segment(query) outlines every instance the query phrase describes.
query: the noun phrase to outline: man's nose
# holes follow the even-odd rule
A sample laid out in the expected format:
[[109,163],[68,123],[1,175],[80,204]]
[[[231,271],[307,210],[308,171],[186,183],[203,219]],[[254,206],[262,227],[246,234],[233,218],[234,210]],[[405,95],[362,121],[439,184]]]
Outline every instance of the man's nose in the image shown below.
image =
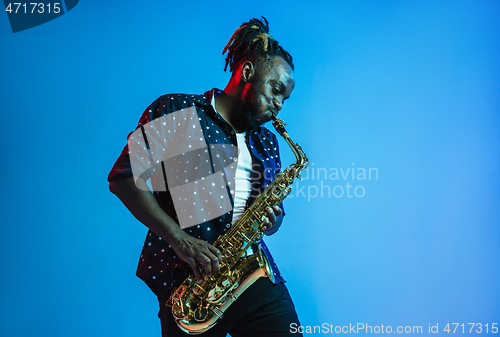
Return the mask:
[[282,102],[275,98],[274,100],[273,98],[273,104],[278,112],[279,111],[282,109]]

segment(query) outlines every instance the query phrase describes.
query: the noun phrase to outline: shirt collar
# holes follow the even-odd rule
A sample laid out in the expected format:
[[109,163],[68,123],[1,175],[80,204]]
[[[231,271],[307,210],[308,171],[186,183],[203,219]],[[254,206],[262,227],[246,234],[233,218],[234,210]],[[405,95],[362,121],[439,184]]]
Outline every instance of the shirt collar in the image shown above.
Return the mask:
[[212,98],[222,92],[222,90],[215,88],[212,89],[200,95],[196,95],[194,98],[195,103],[196,103],[202,106],[207,106],[211,105],[211,102]]
[[[212,97],[216,96],[222,92],[223,91],[217,88],[214,88],[200,95],[195,95],[194,98],[194,102],[200,106],[211,107],[214,114],[221,120],[225,122],[223,118],[215,110],[212,106]],[[259,126],[247,131],[247,134],[251,133],[249,131],[259,131],[265,127]]]

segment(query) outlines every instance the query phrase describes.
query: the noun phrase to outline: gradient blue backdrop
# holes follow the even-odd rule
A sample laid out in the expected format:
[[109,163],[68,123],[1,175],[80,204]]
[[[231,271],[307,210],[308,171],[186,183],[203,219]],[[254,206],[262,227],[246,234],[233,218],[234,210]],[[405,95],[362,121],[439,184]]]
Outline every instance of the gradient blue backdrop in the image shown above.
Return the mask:
[[[1,139],[0,336],[159,336],[156,299],[134,273],[146,231],[107,188],[106,176],[146,106],[161,94],[173,92],[199,93],[214,87],[223,88],[230,76],[223,71],[222,49],[235,29],[244,21],[264,14],[270,21],[271,32],[295,58],[297,87],[282,113],[292,138],[304,148],[314,168],[286,201],[287,214],[282,229],[267,241],[286,278],[303,325],[364,323],[374,326],[422,326],[427,333],[429,324],[464,323],[500,323],[500,210],[500,92],[500,1],[336,1],[310,2],[106,1],[82,0],[72,11],[44,25],[13,35],[6,14],[0,14]],[[295,161],[285,143],[281,143],[284,165]],[[366,180],[357,179],[362,168],[367,170]],[[318,168],[329,173],[317,179]]]

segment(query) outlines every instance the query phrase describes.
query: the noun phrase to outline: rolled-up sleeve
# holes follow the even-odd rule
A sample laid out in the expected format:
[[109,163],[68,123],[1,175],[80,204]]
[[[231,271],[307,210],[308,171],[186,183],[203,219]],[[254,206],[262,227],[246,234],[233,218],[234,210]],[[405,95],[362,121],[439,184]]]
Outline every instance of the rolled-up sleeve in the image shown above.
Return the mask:
[[133,176],[130,161],[129,153],[128,148],[128,143],[123,149],[120,155],[114,164],[111,170],[108,175],[108,182],[118,179],[122,178],[131,177]]

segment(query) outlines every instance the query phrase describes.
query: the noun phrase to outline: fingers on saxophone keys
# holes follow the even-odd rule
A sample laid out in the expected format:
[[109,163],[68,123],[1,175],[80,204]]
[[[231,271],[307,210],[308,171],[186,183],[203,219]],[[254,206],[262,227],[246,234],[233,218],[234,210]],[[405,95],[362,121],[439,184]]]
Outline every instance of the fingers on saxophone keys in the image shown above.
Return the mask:
[[198,283],[200,283],[204,280],[203,279],[199,266],[199,265],[196,260],[192,259],[188,261],[189,266],[190,265],[195,277],[196,278]]
[[200,264],[203,268],[203,274],[202,276],[205,280],[212,272],[212,261],[210,258],[206,257],[205,256],[202,260],[201,258]]
[[282,211],[280,207],[278,206],[274,206],[273,209],[274,209],[274,213],[276,216],[280,216],[282,213]]
[[218,273],[220,271],[219,260],[220,260],[218,257],[211,253],[206,253],[206,255],[202,257],[198,260],[198,268],[202,267],[203,274],[200,273],[200,279],[197,280],[201,281],[206,280],[206,278],[212,274]]
[[224,262],[225,262],[224,256],[222,254],[220,250],[212,246],[211,250],[216,256],[219,261]]
[[263,220],[263,222],[261,226],[262,228],[262,230],[266,230],[272,227],[272,226],[271,222],[268,217],[265,217]]
[[220,271],[220,266],[219,264],[220,258],[216,257],[218,256],[213,255],[213,257],[211,257],[211,267],[212,273],[216,274],[217,273]]
[[267,219],[268,221],[271,225],[275,223],[276,222],[276,218],[274,210],[270,208],[267,208],[266,211]]

